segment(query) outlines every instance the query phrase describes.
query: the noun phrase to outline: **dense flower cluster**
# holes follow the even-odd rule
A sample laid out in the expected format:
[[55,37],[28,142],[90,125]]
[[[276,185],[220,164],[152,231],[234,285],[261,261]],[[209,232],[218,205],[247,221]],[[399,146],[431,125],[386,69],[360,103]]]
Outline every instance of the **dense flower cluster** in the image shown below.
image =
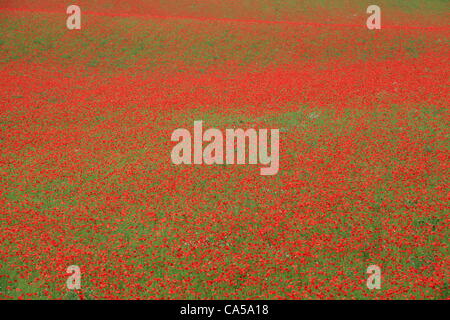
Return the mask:
[[[69,31],[64,26],[65,9],[53,1],[12,1],[9,8],[0,10],[1,65],[0,70],[0,299],[76,298],[199,299],[214,298],[328,299],[339,298],[449,298],[448,226],[448,175],[449,171],[448,130],[449,73],[448,31],[435,11],[413,11],[414,21],[436,28],[409,28],[412,17],[387,7],[386,29],[370,31],[365,28],[364,10],[315,9],[313,17],[287,3],[277,12],[264,9],[271,1],[253,1],[261,5],[238,10],[234,1],[231,9],[210,5],[187,6],[188,1],[163,1],[166,7],[144,7],[157,15],[203,16],[209,19],[164,18],[137,16],[139,5],[124,8],[125,1],[109,1],[117,6],[79,2],[84,11],[82,31]],[[171,133],[177,128],[189,128],[196,119],[216,128],[280,128],[280,171],[274,176],[259,176],[258,167],[217,165],[177,166],[171,163]],[[73,292],[66,288],[66,268],[71,265],[81,266],[81,289]],[[368,291],[366,269],[370,265],[382,268],[382,289]],[[285,19],[299,23],[264,23],[264,19]],[[396,12],[399,17],[395,28],[392,17]],[[239,21],[252,18],[260,22]]]

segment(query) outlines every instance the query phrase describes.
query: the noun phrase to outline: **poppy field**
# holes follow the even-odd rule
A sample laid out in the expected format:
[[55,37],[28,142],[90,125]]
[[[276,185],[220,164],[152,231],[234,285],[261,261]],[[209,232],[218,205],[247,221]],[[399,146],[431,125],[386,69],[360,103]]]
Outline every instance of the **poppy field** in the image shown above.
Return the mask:
[[[449,299],[449,148],[448,112],[450,71],[448,1],[439,0],[419,1],[378,0],[382,15],[382,30],[368,30],[366,8],[372,1],[290,0],[195,1],[191,0],[77,1],[81,9],[81,30],[67,30],[67,2],[52,0],[0,0],[0,299]],[[190,128],[200,119],[205,128],[277,128],[280,133],[279,172],[263,177],[255,165],[176,165],[171,162],[172,132],[178,128]],[[81,289],[67,290],[68,266],[81,267]],[[369,290],[367,268],[373,264],[381,269],[381,288]]]

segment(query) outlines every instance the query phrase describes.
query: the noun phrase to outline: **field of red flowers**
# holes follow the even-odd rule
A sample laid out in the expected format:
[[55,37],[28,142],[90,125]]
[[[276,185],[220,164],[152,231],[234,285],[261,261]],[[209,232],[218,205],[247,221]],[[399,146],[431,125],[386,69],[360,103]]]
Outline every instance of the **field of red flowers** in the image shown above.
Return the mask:
[[[190,0],[144,1],[77,1],[82,10],[82,30],[66,29],[66,3],[60,1],[0,0],[0,299],[449,299],[449,149],[448,111],[450,75],[448,1],[377,1],[382,10],[382,30],[367,30],[365,1],[295,0],[197,1]],[[170,135],[176,128],[192,128],[194,120],[202,120],[207,128],[280,128],[280,172],[273,176],[261,176],[256,165],[172,165]],[[368,265],[380,266],[382,274],[381,290],[369,290],[366,285]],[[81,269],[81,290],[67,290],[67,266],[78,265]]]

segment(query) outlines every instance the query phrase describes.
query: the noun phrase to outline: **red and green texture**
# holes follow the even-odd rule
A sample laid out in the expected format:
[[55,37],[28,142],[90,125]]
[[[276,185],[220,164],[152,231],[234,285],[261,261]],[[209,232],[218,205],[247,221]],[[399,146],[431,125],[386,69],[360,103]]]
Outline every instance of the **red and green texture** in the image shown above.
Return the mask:
[[[241,299],[401,299],[406,298],[449,299],[449,184],[448,115],[449,87],[449,50],[448,1],[378,1],[382,11],[382,31],[369,31],[365,26],[367,4],[357,1],[232,1],[153,1],[79,1],[82,12],[82,31],[66,30],[66,4],[60,1],[0,1],[0,24],[0,299],[216,299],[220,298]],[[281,132],[281,171],[275,176],[259,176],[259,166],[174,166],[170,159],[170,135],[177,127],[192,128],[193,120],[203,120],[205,128],[279,128]],[[82,289],[74,293],[66,290],[67,266],[80,265],[82,272]],[[366,268],[374,263],[382,268],[382,289],[370,291],[366,288]]]

